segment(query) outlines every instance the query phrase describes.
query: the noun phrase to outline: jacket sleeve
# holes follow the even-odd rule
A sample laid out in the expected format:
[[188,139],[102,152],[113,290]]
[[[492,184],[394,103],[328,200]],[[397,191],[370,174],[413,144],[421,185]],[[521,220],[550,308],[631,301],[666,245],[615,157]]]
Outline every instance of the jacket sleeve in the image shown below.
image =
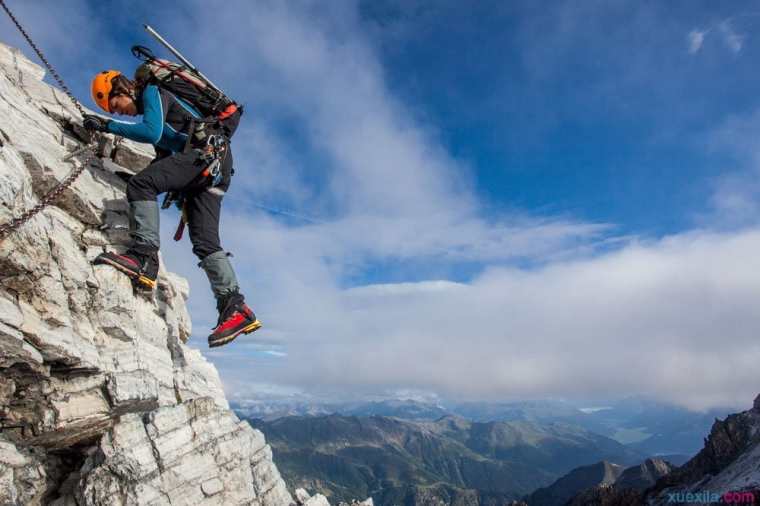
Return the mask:
[[145,89],[142,95],[143,107],[143,121],[140,123],[132,123],[113,120],[109,121],[108,126],[108,132],[139,142],[155,144],[159,142],[163,133],[164,122],[166,113],[160,92],[157,86],[153,85],[149,85]]

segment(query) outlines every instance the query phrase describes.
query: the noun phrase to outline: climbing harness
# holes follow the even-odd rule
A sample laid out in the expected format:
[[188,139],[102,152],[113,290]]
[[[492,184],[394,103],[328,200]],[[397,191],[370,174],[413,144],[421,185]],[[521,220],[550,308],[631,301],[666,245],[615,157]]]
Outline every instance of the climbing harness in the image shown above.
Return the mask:
[[[41,198],[38,204],[9,221],[0,225],[0,241],[4,240],[8,235],[18,229],[33,217],[59,198],[63,192],[69,188],[96,156],[95,145],[90,143],[81,149],[91,151],[79,167],[73,170],[63,181]],[[36,45],[17,19],[7,6],[4,0],[0,0],[0,5],[38,56],[60,87],[69,98],[82,116],[86,114],[85,110],[73,95],[60,76],[46,58],[42,52]],[[73,152],[63,160],[68,160],[74,156]]]
[[222,168],[228,152],[229,139],[219,133],[207,137],[205,146],[195,149],[198,155],[198,161],[205,166],[196,179],[188,185],[189,190],[173,191],[167,192],[161,206],[162,209],[169,208],[173,203],[181,212],[179,223],[173,238],[177,241],[181,240],[188,220],[185,205],[187,194],[199,191],[208,191],[221,184],[223,179]]
[[189,103],[199,111],[203,117],[190,120],[187,130],[188,136],[183,152],[189,152],[192,148],[198,155],[198,162],[205,166],[197,178],[185,190],[167,192],[160,208],[165,209],[174,204],[180,211],[180,219],[174,237],[175,242],[181,240],[188,220],[185,205],[187,195],[199,191],[209,191],[223,182],[222,167],[228,152],[230,139],[237,128],[243,109],[216,86],[196,67],[149,25],[144,25],[145,30],[178,59],[181,64],[157,58],[148,47],[136,45],[131,48],[132,55],[144,62],[135,71],[135,81],[138,89],[142,89],[149,84],[153,84],[168,91],[176,97]]
[[206,144],[200,151],[199,156],[200,160],[207,164],[201,174],[206,180],[207,185],[213,187],[218,186],[222,181],[222,163],[226,157],[229,141],[224,135],[216,134],[208,137]]

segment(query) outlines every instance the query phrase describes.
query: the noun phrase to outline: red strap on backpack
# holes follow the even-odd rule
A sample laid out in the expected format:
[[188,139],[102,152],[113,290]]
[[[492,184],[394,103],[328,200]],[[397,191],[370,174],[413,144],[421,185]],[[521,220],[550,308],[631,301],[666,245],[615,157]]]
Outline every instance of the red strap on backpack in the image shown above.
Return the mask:
[[226,119],[235,113],[238,109],[238,108],[237,104],[233,103],[232,102],[224,111],[218,115],[218,119],[220,120],[224,120]]

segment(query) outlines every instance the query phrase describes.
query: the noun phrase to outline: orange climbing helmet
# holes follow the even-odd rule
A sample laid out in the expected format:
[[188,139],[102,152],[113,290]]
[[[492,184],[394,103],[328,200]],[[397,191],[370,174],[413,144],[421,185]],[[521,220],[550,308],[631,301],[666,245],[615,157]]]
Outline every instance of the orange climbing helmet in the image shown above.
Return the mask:
[[113,87],[112,80],[121,75],[121,72],[114,70],[106,70],[98,73],[92,80],[91,90],[93,99],[98,106],[106,112],[111,113],[109,101]]

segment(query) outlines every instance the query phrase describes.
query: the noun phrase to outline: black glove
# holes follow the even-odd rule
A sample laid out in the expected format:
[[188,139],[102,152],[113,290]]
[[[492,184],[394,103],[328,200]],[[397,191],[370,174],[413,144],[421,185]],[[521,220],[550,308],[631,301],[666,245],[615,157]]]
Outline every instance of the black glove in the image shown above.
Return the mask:
[[83,124],[84,128],[90,131],[107,132],[108,130],[107,126],[110,121],[95,115],[86,114],[83,119]]

